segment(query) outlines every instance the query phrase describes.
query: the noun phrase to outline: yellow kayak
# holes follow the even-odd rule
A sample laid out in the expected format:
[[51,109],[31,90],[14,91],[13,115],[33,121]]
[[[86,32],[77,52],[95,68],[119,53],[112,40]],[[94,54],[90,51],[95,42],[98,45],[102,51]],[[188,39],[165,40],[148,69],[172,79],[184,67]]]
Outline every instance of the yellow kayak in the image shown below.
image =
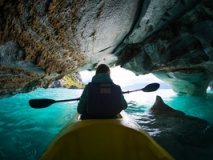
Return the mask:
[[41,158],[43,160],[108,160],[173,160],[174,158],[150,137],[139,125],[124,112],[122,112],[117,119],[81,120],[79,119],[80,115],[76,114],[61,131],[58,136],[54,139],[45,152]]

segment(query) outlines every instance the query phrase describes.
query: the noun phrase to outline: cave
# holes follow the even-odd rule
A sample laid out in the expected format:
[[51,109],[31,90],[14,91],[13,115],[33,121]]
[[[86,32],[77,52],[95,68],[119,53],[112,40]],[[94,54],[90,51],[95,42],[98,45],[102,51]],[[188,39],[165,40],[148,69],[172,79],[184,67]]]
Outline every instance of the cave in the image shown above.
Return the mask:
[[213,29],[212,14],[213,2],[210,0],[169,0],[163,1],[137,0],[133,1],[129,0],[114,1],[110,0],[104,1],[100,0],[88,1],[67,1],[63,0],[55,1],[48,0],[36,1],[24,1],[20,0],[14,1],[2,0],[0,3],[0,17],[1,21],[0,34],[0,53],[1,81],[0,95],[2,98],[14,95],[18,93],[26,93],[40,87],[47,88],[54,82],[69,74],[73,75],[84,70],[95,70],[98,64],[103,63],[107,64],[111,67],[120,66],[135,73],[137,75],[145,75],[151,73],[162,80],[173,88],[173,90],[182,95],[201,96],[205,94],[207,88],[212,86],[213,69],[212,59]]
[[[26,102],[26,96],[21,93],[39,95],[40,90],[60,87],[74,89],[84,87],[78,74],[84,71],[94,71],[99,64],[106,64],[112,68],[120,67],[132,72],[137,76],[145,76],[151,74],[163,81],[178,94],[174,99],[177,103],[164,104],[164,100],[157,96],[155,106],[159,107],[159,100],[162,108],[168,107],[175,108],[179,100],[184,104],[181,113],[164,114],[157,112],[158,116],[145,114],[141,116],[142,107],[134,103],[129,103],[130,107],[134,107],[139,110],[135,116],[141,126],[148,130],[150,135],[157,141],[177,159],[193,159],[212,158],[212,137],[213,129],[212,124],[204,120],[202,114],[209,112],[209,119],[212,119],[212,103],[210,93],[207,97],[207,91],[213,89],[213,0],[207,0],[79,0],[15,0],[0,0],[0,7],[0,91],[1,111],[0,130],[3,134],[0,138],[2,146],[12,145],[8,148],[1,146],[0,157],[7,157],[22,156],[29,159],[38,158],[46,146],[42,142],[49,143],[43,139],[50,141],[56,134],[48,134],[56,128],[60,130],[73,111],[70,106],[57,106],[57,111],[50,107],[44,111],[32,110]],[[195,118],[190,115],[190,107],[198,108],[199,102],[203,96],[202,105],[195,113],[200,116]],[[72,80],[72,84],[61,85],[61,81]],[[49,97],[56,94],[48,90]],[[25,149],[18,143],[24,141]],[[26,140],[21,136],[29,135]],[[62,93],[66,99],[67,93]],[[160,129],[162,133],[155,134]],[[8,144],[8,139],[13,140]],[[37,144],[33,149],[32,144]],[[22,99],[21,103],[16,99]],[[66,118],[62,117],[64,113]],[[32,151],[27,149],[31,147]]]

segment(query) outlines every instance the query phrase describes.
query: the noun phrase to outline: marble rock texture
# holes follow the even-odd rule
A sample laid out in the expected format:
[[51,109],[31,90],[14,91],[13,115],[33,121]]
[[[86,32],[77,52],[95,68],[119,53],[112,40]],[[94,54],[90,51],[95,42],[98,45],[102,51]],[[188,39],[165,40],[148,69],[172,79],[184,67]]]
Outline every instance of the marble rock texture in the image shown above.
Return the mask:
[[18,0],[14,1],[10,0],[0,0],[0,7],[0,97],[4,97],[14,95],[18,93],[29,92],[39,87],[46,87],[68,74],[74,74],[77,72],[85,70],[94,70],[98,64],[103,63],[107,64],[112,67],[119,65],[124,68],[132,71],[138,75],[142,75],[152,73],[167,83],[177,92],[184,95],[195,95],[199,96],[205,94],[207,89],[213,78],[213,0],[207,0],[116,0]]

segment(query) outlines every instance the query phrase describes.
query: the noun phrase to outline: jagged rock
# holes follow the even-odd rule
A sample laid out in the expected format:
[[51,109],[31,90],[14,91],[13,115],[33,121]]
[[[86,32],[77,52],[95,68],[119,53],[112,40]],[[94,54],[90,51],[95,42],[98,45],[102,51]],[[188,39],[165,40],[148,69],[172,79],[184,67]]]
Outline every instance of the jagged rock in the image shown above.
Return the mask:
[[15,2],[6,0],[0,0],[0,18],[1,22],[0,29],[0,97],[8,96],[23,92],[28,92],[39,87],[47,87],[55,81],[57,81],[66,75],[75,73],[84,70],[93,70],[101,63],[105,63],[112,67],[118,65],[130,70],[137,74],[143,74],[152,73],[166,82],[178,93],[188,95],[204,95],[213,75],[213,49],[212,45],[213,39],[213,0],[166,0],[162,1],[138,0],[124,0],[116,1],[112,0],[88,1],[90,0],[79,1],[75,0],[71,1],[60,0],[54,1],[42,0],[38,1],[34,0],[28,1],[16,0]]
[[163,102],[162,98],[160,96],[156,96],[156,100],[152,107],[149,110],[150,113],[160,115],[164,114],[165,115],[172,116],[170,115],[175,116],[183,116],[186,114],[182,112],[174,109]]

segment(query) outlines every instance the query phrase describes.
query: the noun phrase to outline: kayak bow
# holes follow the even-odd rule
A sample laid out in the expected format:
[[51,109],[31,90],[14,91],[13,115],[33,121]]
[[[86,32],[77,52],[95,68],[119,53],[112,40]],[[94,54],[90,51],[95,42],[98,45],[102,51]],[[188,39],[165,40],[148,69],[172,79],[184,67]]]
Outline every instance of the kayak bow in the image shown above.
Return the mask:
[[102,119],[84,120],[80,120],[80,115],[76,114],[61,131],[58,136],[54,139],[47,149],[43,155],[41,159],[44,160],[68,160],[83,160],[87,159],[96,160],[108,160],[112,159],[123,160],[173,160],[174,158],[150,137],[140,126],[123,111],[117,119]]

